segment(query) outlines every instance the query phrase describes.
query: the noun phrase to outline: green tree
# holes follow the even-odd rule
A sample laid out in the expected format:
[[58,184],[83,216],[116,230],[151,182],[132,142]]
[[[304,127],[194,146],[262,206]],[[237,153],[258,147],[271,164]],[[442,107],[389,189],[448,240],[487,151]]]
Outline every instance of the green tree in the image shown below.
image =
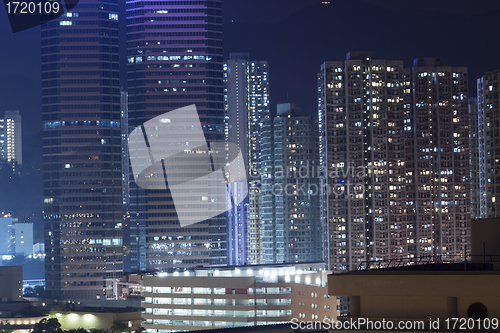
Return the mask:
[[57,318],[50,318],[48,319],[44,318],[34,325],[33,328],[32,333],[63,333],[63,329],[62,331],[61,326]]
[[82,328],[77,328],[79,329],[71,329],[64,332],[66,333],[89,333],[86,329]]
[[128,325],[126,322],[115,321],[114,320],[113,325],[110,330],[110,333],[132,333],[132,329]]
[[34,288],[32,287],[26,287],[24,290],[24,294],[22,294],[26,297],[44,297],[45,295],[45,290],[43,286],[35,286]]
[[132,332],[133,333],[142,333],[146,332],[146,329],[144,327],[140,326],[136,327],[135,327]]
[[98,329],[90,329],[90,333],[109,333],[109,331],[108,330]]
[[24,292],[23,296],[28,297],[36,297],[36,292],[34,288],[30,287],[26,287],[24,290]]
[[36,297],[45,297],[45,290],[44,286],[35,286],[34,289],[34,291],[36,295]]
[[13,333],[14,331],[11,325],[6,321],[0,321],[0,333]]

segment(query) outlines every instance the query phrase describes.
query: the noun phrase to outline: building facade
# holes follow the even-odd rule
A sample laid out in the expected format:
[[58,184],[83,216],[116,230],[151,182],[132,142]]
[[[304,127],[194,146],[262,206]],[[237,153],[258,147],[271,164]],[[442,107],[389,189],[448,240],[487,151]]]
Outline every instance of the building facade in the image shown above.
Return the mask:
[[477,116],[478,128],[477,132],[478,138],[479,171],[480,205],[480,218],[498,218],[500,214],[500,178],[498,174],[498,166],[500,159],[500,151],[499,146],[500,142],[499,125],[500,114],[499,97],[500,70],[496,70],[485,73],[482,77],[477,80]]
[[34,252],[33,233],[33,223],[14,223],[15,247],[14,253],[28,257],[33,257]]
[[322,229],[320,217],[320,205],[321,191],[319,178],[318,123],[314,117],[303,116],[301,108],[297,107],[292,103],[277,104],[278,117],[263,120],[261,139],[262,154],[261,167],[262,189],[262,260],[264,264],[279,263],[294,263],[318,261],[323,259],[322,238]]
[[5,111],[4,119],[0,119],[0,159],[9,163],[16,163],[21,166],[22,162],[22,122],[20,113],[17,111]]
[[320,128],[320,158],[324,168],[323,177],[329,194],[324,198],[322,207],[326,251],[325,258],[333,272],[366,268],[372,265],[384,266],[396,261],[413,262],[416,258],[435,256],[450,259],[463,258],[469,241],[470,193],[467,69],[444,66],[439,58],[417,58],[412,69],[405,68],[402,61],[376,59],[375,52],[350,52],[345,61],[323,63],[318,79],[318,100]]
[[415,174],[416,204],[416,227],[417,257],[428,256],[440,256],[446,260],[457,258],[462,261],[470,244],[470,183],[469,138],[469,108],[467,67],[444,66],[440,58],[416,58],[412,69],[413,91],[413,113],[411,121],[414,127]]
[[314,320],[335,320],[338,314],[337,309],[338,303],[334,297],[330,298],[327,294],[326,275],[323,262],[297,265],[266,265],[226,267],[218,269],[198,269],[190,271],[142,276],[143,298],[143,326],[147,332],[158,332],[162,333],[232,327],[246,327],[290,322],[293,317],[301,321]]
[[17,221],[17,219],[12,218],[8,215],[4,215],[0,220],[0,255],[6,256],[5,259],[9,258],[9,257],[15,253],[15,249],[14,240],[15,240],[14,225]]
[[480,189],[480,174],[479,141],[480,141],[478,124],[479,119],[478,115],[477,102],[476,98],[469,98],[469,145],[470,167],[470,175],[471,211],[471,218],[481,218],[481,199],[482,195]]
[[245,161],[245,166],[239,166],[237,170],[246,171],[244,175],[246,184],[234,184],[230,191],[237,191],[239,186],[249,186],[249,197],[237,207],[227,211],[227,223],[231,242],[228,242],[228,264],[235,265],[240,265],[246,262],[257,264],[261,262],[260,246],[252,236],[259,233],[260,224],[259,215],[255,213],[260,201],[260,171],[261,151],[260,146],[261,124],[263,120],[270,117],[269,90],[269,65],[267,61],[249,61],[249,53],[232,53],[224,66],[224,83],[227,141],[239,145]]
[[0,117],[0,161],[4,161],[5,159],[5,126],[4,119],[1,119]]
[[[137,0],[126,0],[127,30],[128,115],[129,133],[153,118],[186,106],[195,104],[206,141],[223,143],[225,139],[224,126],[223,62],[222,49],[222,0],[156,2]],[[130,176],[130,218],[127,224],[130,242],[127,246],[130,250],[130,268],[132,272],[151,270],[171,270],[178,266],[189,267],[226,264],[227,260],[226,231],[226,218],[225,213],[188,227],[181,227],[168,185],[166,190],[140,188]],[[208,170],[194,170],[179,163],[179,169],[189,173],[204,172]],[[161,147],[162,133],[155,133],[155,144]],[[145,125],[148,132],[158,130],[153,126]]]
[[0,255],[3,255],[2,259],[10,259],[15,255],[30,257],[32,257],[34,252],[33,235],[33,223],[18,223],[18,219],[10,217],[10,215],[4,215],[4,217],[0,218]]
[[123,270],[123,236],[120,110],[118,0],[89,0],[81,3],[59,18],[43,25],[41,29],[43,145],[45,249],[46,290],[52,299],[88,299],[105,298],[111,294],[113,279],[121,277]]
[[0,293],[0,299],[2,303],[13,302],[23,302],[22,285],[23,271],[21,266],[11,266],[9,267],[0,267],[0,282],[2,286]]

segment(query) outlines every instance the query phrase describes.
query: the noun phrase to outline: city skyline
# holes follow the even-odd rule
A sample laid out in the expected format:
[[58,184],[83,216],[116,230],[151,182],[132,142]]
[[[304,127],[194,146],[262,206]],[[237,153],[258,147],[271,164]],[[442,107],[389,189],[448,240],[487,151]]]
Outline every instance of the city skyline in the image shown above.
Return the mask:
[[[6,46],[0,57],[0,265],[8,266],[4,294],[24,301],[16,304],[6,297],[0,316],[27,326],[27,317],[36,313],[19,309],[29,304],[57,320],[85,311],[82,323],[94,325],[92,307],[110,320],[111,331],[122,330],[166,333],[195,329],[257,326],[328,321],[347,323],[358,317],[417,319],[423,314],[469,318],[467,323],[485,324],[497,311],[495,282],[499,264],[500,180],[500,65],[497,26],[500,4],[499,0],[421,0],[414,2],[395,0],[192,0],[157,1],[139,0],[66,0],[70,10],[38,27],[12,33],[0,7],[0,43]],[[396,284],[404,275],[408,283]],[[434,307],[437,294],[442,304]]]
[[[289,8],[267,5],[277,16],[271,17],[261,9],[262,16],[252,22],[230,2],[223,15],[222,0],[206,0],[194,3],[180,1],[166,5],[130,0],[121,7],[113,0],[114,9],[87,21],[95,13],[79,7],[41,28],[40,117],[36,116],[37,107],[23,108],[39,96],[30,94],[15,107],[9,105],[17,95],[0,99],[4,110],[19,109],[23,119],[23,135],[35,139],[43,127],[44,211],[47,251],[47,280],[57,298],[64,295],[59,285],[69,287],[66,297],[105,297],[113,287],[108,279],[119,278],[123,271],[173,270],[230,264],[283,262],[309,260],[309,252],[302,251],[308,242],[320,241],[322,233],[310,232],[307,242],[299,237],[315,218],[307,219],[302,206],[314,207],[318,204],[296,196],[294,200],[263,191],[257,181],[249,189],[248,203],[235,213],[236,222],[227,221],[224,214],[186,228],[177,225],[179,215],[171,193],[162,193],[158,188],[134,186],[138,175],[128,173],[122,159],[126,134],[143,131],[145,144],[152,150],[164,143],[160,128],[149,120],[170,123],[170,118],[157,118],[169,112],[195,103],[206,143],[224,142],[226,128],[224,108],[224,61],[229,51],[248,52],[260,62],[250,62],[242,70],[256,73],[256,81],[242,83],[249,90],[265,83],[267,92],[254,91],[258,103],[244,94],[245,108],[264,115],[249,114],[241,124],[249,131],[243,139],[247,167],[264,175],[260,159],[266,150],[267,166],[292,168],[317,157],[294,151],[301,145],[314,145],[315,138],[299,138],[300,125],[311,126],[311,134],[318,107],[322,136],[318,146],[324,173],[335,167],[344,177],[324,175],[329,189],[348,189],[348,193],[331,193],[317,205],[324,215],[325,258],[334,272],[368,267],[372,264],[431,256],[447,258],[463,258],[469,246],[470,197],[481,210],[497,214],[495,179],[493,166],[497,161],[484,156],[495,153],[496,132],[486,127],[496,125],[497,85],[495,62],[489,54],[471,53],[443,42],[439,35],[444,31],[456,38],[469,36],[464,27],[449,24],[456,15],[472,22],[485,13],[447,10],[439,5],[432,10],[432,22],[418,34],[412,24],[405,30],[415,41],[402,40],[401,29],[389,29],[403,22],[400,14],[411,8],[415,17],[429,10],[387,1],[383,6],[367,2],[361,11],[383,12],[388,22],[375,22],[365,13],[367,19],[336,37],[331,32],[334,10],[350,9],[348,3],[325,4],[290,1]],[[304,107],[307,122],[288,123],[277,101],[292,101]],[[171,166],[187,175],[213,171],[208,166],[201,170],[178,155]],[[478,184],[470,182],[469,152],[473,148],[480,162],[471,166],[482,175]],[[478,93],[477,124],[469,121],[469,99]],[[42,147],[29,146],[28,165],[42,160]],[[107,252],[96,266],[82,264],[81,260],[99,261],[88,252]],[[157,164],[163,168],[144,176],[154,183],[157,175],[168,173],[168,166]],[[469,147],[468,125],[477,132],[477,147]],[[474,196],[470,188],[487,189],[486,199]],[[174,190],[175,179],[166,180],[162,179],[167,192]],[[228,47],[222,47],[223,31],[231,41]],[[122,187],[127,178],[131,181],[129,194]],[[197,193],[195,188],[185,189],[186,198]],[[367,32],[373,23],[379,30],[372,36]],[[96,25],[79,35],[81,25]],[[281,248],[294,244],[295,249],[281,252]],[[272,80],[267,80],[269,66],[273,69]],[[347,60],[337,54],[350,51]],[[302,181],[295,176],[289,176],[289,182]],[[332,52],[331,41],[340,41]],[[267,141],[258,139],[265,130]],[[426,35],[432,27],[437,36]],[[191,146],[179,139],[178,146]],[[500,10],[491,4],[491,14]],[[286,233],[284,227],[299,231]],[[271,177],[267,186],[277,182]],[[211,208],[203,204],[195,209]],[[489,140],[484,146],[481,137]],[[286,157],[289,164],[277,157]],[[329,42],[321,44],[326,35]]]

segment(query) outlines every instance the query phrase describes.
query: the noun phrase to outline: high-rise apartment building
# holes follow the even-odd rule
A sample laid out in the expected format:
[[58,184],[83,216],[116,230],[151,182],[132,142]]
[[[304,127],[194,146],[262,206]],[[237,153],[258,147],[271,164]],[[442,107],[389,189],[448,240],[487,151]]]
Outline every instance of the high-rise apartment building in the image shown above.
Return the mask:
[[500,107],[499,103],[500,79],[500,70],[495,70],[485,73],[482,77],[477,80],[477,118],[478,126],[477,135],[478,137],[479,173],[473,176],[479,178],[479,186],[480,218],[496,218],[500,217],[500,158]]
[[113,281],[123,275],[123,238],[121,149],[118,20],[118,0],[88,0],[80,3],[70,12],[41,26],[43,144],[45,249],[46,289],[51,298],[70,299],[88,299],[105,298],[112,293]]
[[448,260],[464,255],[469,241],[469,228],[470,210],[467,69],[444,66],[440,59],[420,58],[415,60],[413,69],[405,69],[402,61],[376,59],[374,52],[350,52],[345,62],[327,62],[323,64],[318,79],[318,100],[321,141],[319,145],[324,178],[329,194],[323,202],[326,258],[332,271],[353,270],[378,265],[389,265],[396,260],[411,263],[419,258],[431,256]]
[[[401,61],[377,59],[373,52],[350,52],[345,61],[323,63],[318,82],[319,97],[320,147],[321,160],[324,168],[323,175],[328,195],[324,208],[325,257],[333,271],[353,270],[367,267],[369,261],[387,260],[392,257],[408,256],[413,250],[412,246],[395,226],[400,225],[409,236],[411,224],[407,222],[405,148],[404,116],[410,97],[409,78]],[[398,242],[397,253],[390,253],[390,241]]]
[[320,205],[321,191],[319,177],[320,169],[318,143],[319,139],[318,128],[318,122],[316,118],[303,116],[301,110],[292,103],[278,104],[278,117],[263,119],[261,139],[262,154],[261,163],[262,193],[261,211],[262,219],[261,235],[262,241],[262,260],[264,264],[279,263],[293,263],[319,261],[323,260],[322,237],[322,230],[320,212]]
[[471,218],[481,218],[481,199],[482,195],[480,189],[480,173],[479,144],[480,138],[479,136],[477,99],[471,97],[469,100],[469,141],[470,171],[470,176],[471,214]]
[[[222,32],[222,0],[192,1],[188,0],[155,2],[139,0],[126,0],[127,26],[128,115],[129,133],[139,126],[144,126],[149,133],[157,130],[154,125],[144,124],[151,119],[169,112],[192,104],[196,106],[206,141],[223,143],[225,139],[223,77]],[[181,268],[227,264],[226,234],[226,218],[225,214],[185,227],[180,226],[170,189],[149,189],[138,187],[130,176],[130,219],[127,224],[130,235],[130,268],[132,272],[150,270],[173,270]],[[158,132],[154,137],[149,136],[147,140],[155,140],[155,146],[161,146],[164,135]],[[182,157],[177,171],[194,172],[189,165],[182,166]],[[179,145],[190,140],[187,135]]]
[[469,108],[467,67],[444,66],[440,58],[416,58],[412,71],[413,91],[412,114],[411,122],[414,127],[415,186],[416,218],[416,242],[418,243],[416,257],[427,256],[440,257],[446,260],[457,258],[462,260],[470,247],[470,173],[469,150]]
[[[241,265],[247,262],[256,264],[261,262],[260,245],[257,236],[260,232],[260,217],[257,210],[260,200],[260,163],[261,155],[260,142],[262,121],[270,116],[269,91],[269,84],[268,75],[269,66],[267,61],[249,61],[249,53],[232,53],[224,66],[224,83],[227,141],[238,145],[242,152],[245,165],[237,168],[240,173],[247,172],[239,177],[242,181],[236,181],[228,186],[230,192],[239,191],[242,186],[250,186],[249,195],[240,205],[228,210],[227,218],[228,234],[228,264],[235,265]],[[231,207],[228,201],[228,208]]]
[[0,119],[0,159],[10,163],[16,163],[20,165],[22,164],[22,125],[21,116],[18,111],[5,111],[5,115],[3,119]]

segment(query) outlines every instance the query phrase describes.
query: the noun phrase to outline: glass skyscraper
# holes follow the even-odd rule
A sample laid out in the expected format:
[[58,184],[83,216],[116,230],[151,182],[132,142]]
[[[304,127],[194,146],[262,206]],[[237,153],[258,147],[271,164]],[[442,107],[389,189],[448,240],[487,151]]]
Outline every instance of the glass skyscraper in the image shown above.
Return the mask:
[[[156,1],[126,0],[127,30],[128,114],[129,133],[153,118],[175,110],[195,103],[207,142],[224,142],[224,107],[222,39],[222,0],[204,0]],[[192,267],[227,264],[226,238],[226,218],[224,213],[188,227],[180,226],[170,190],[147,189],[136,186],[131,175],[130,194],[130,217],[127,226],[130,237],[128,245],[131,271],[160,270],[173,270]],[[180,165],[177,171],[188,170],[189,166]],[[157,144],[161,145],[161,134],[157,134]]]
[[114,279],[122,277],[123,272],[121,138],[120,122],[119,50],[118,37],[118,0],[83,0],[70,12],[41,26],[43,139],[44,211],[46,262],[46,289],[50,298],[71,299],[88,299],[105,298],[111,296]]

